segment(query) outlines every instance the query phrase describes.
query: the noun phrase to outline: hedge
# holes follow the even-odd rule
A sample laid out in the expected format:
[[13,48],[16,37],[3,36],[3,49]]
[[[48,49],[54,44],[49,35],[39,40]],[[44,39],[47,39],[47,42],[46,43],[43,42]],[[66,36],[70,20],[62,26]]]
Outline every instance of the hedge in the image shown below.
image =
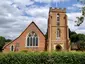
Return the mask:
[[4,53],[6,54],[2,53],[0,55],[0,64],[85,64],[85,53],[83,52],[74,52],[76,53],[72,52],[56,52],[50,53],[46,52],[38,53],[40,52],[35,52],[31,53],[33,52],[29,53],[25,53],[22,52],[18,53]]

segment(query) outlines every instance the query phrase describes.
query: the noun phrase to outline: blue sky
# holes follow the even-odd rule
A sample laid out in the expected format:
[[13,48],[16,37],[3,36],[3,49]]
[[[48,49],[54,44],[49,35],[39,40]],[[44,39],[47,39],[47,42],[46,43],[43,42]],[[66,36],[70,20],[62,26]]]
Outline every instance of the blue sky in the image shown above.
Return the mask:
[[[35,5],[39,7],[43,7],[48,5],[48,7],[54,7],[63,8],[67,8],[67,13],[74,12],[80,12],[80,10],[81,6],[82,6],[84,5],[80,4],[81,3],[77,1],[79,0],[59,0],[61,1],[48,0],[48,3],[47,1],[45,2],[45,0],[44,1],[44,2],[41,2],[33,0],[31,1],[35,1],[32,5],[26,4],[25,7],[29,8],[30,6]],[[23,10],[22,7],[18,6],[18,8]]]
[[82,6],[85,6],[83,5],[76,0],[1,0],[0,3],[0,36],[3,36],[7,38],[14,39],[20,35],[29,24],[33,21],[35,22],[44,34],[46,33],[47,29],[47,23],[48,17],[49,7],[64,8],[66,8],[67,12],[66,15],[67,13],[68,19],[68,27],[73,31],[78,32],[76,33],[81,33],[85,34],[85,27],[84,29],[85,25],[84,26],[85,22],[78,27],[74,26],[75,24],[75,22],[73,21],[77,20],[76,18],[77,16],[81,16],[81,11],[80,11]]

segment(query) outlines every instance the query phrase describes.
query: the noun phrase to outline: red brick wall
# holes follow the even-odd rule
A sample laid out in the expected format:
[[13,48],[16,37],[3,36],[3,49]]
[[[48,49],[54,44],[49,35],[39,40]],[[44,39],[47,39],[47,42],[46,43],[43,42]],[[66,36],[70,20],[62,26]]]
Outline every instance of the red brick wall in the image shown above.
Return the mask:
[[[43,34],[41,32],[36,26],[34,23],[31,23],[29,27],[27,27],[27,29],[16,39],[11,43],[9,45],[5,46],[3,52],[9,52],[10,51],[10,47],[12,44],[15,48],[16,43],[19,43],[19,51],[25,50],[32,51],[44,51],[45,49],[45,38]],[[33,31],[38,35],[39,38],[38,41],[39,39],[38,44],[40,46],[36,47],[26,47],[26,38],[29,32],[30,32]]]

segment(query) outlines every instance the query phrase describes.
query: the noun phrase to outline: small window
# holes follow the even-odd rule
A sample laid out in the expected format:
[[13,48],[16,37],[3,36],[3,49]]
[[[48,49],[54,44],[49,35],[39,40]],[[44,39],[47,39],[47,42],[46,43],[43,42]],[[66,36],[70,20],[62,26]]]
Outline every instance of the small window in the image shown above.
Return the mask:
[[35,40],[36,38],[34,36],[33,41],[33,46],[35,46]]
[[60,16],[61,15],[57,14],[57,26],[61,25],[60,24]]
[[28,47],[30,45],[29,41],[30,43],[30,35],[27,39],[27,45]]
[[36,46],[38,46],[38,37],[36,37]]
[[55,38],[60,39],[60,29],[58,27],[57,32],[57,37]]
[[31,47],[32,45],[32,37],[30,37],[30,43],[29,41]]
[[10,48],[10,51],[14,51],[14,49],[13,44]]
[[61,15],[57,14],[57,22],[61,21],[60,20],[60,16]]

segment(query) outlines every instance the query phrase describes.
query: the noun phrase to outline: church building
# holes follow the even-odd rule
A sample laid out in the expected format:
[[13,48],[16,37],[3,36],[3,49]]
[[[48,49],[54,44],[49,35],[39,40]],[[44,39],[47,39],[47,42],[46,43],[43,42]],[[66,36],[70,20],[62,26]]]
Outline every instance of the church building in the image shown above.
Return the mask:
[[65,9],[57,8],[50,8],[48,16],[48,26],[47,30],[48,38],[46,39],[44,34],[43,33],[35,23],[33,22],[29,25],[28,26],[21,34],[21,35],[11,42],[7,43],[3,48],[3,52],[11,52],[9,51],[17,52],[25,50],[28,51],[40,51],[38,52],[45,51],[50,51],[48,52],[55,51],[69,51],[70,49],[70,45],[69,34],[68,30],[67,21],[66,9],[64,8]]

